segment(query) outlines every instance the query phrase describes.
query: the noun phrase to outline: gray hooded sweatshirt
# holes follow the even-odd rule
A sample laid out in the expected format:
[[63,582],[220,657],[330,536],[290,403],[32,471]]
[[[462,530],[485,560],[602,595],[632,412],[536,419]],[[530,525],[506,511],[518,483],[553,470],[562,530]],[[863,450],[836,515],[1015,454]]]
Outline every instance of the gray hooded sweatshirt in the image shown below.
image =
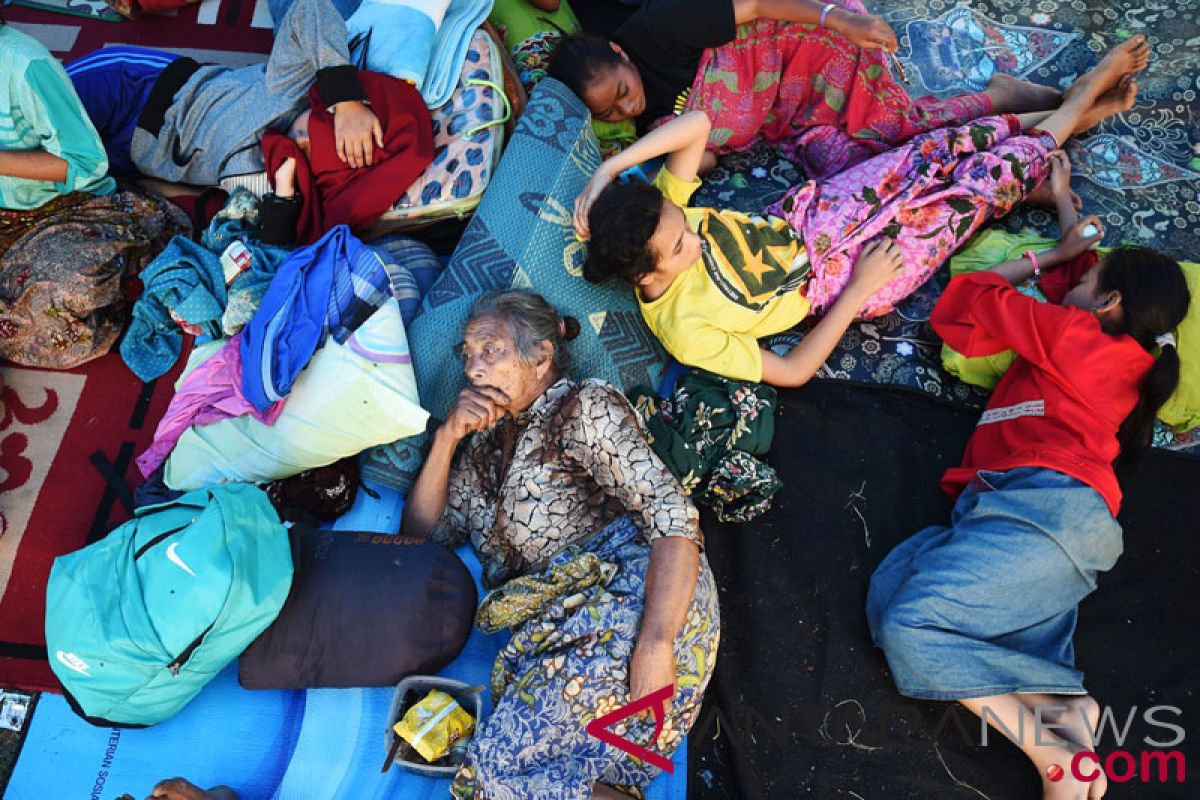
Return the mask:
[[286,129],[309,104],[306,94],[315,81],[325,105],[365,98],[354,67],[350,66],[345,23],[329,0],[296,0],[281,22],[267,63],[235,69],[218,66],[194,67],[194,61],[179,65],[185,70],[194,69],[170,99],[162,98],[161,124],[155,134],[138,124],[131,139],[131,159],[143,174],[168,181],[215,186],[221,178],[260,172],[265,168],[261,146],[262,133],[269,128]]

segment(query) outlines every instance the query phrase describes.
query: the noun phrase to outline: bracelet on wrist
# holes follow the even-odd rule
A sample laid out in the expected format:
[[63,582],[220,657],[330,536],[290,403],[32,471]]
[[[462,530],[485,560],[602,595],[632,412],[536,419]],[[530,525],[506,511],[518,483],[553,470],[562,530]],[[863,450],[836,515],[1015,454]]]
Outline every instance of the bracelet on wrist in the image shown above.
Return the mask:
[[828,15],[838,6],[834,3],[830,2],[825,5],[820,13],[818,24],[820,28],[828,28],[827,21]]
[[1041,274],[1041,270],[1037,256],[1032,250],[1027,250],[1023,253],[1023,257],[1031,262],[1033,270],[1033,277],[1040,280]]

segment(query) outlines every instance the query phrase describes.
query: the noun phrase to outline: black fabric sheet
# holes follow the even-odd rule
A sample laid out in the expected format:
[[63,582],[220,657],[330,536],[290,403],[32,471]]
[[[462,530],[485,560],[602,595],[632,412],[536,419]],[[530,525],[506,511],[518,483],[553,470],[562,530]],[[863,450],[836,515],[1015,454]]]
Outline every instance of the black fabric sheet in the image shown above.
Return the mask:
[[571,0],[570,5],[580,23],[582,31],[607,38],[611,38],[615,32],[637,9],[640,4],[635,2],[621,2],[621,0]]
[[[936,485],[944,468],[958,462],[977,415],[940,405],[916,394],[819,382],[795,391],[781,391],[774,444],[768,459],[785,483],[772,510],[751,524],[720,524],[710,515],[704,519],[708,556],[720,588],[722,639],[715,674],[689,745],[689,798],[962,799],[1013,800],[1040,797],[1038,774],[1016,747],[993,732],[981,747],[979,719],[955,704],[912,701],[897,694],[882,654],[871,642],[863,611],[868,580],[876,565],[895,544],[927,525],[947,523],[951,505]],[[1200,742],[1200,673],[1196,668],[1200,606],[1195,600],[1200,553],[1196,507],[1200,486],[1200,460],[1154,450],[1125,486],[1125,554],[1082,606],[1076,641],[1077,661],[1090,692],[1122,722],[1134,713],[1123,748],[1140,759],[1145,737],[1168,740],[1174,732],[1148,724],[1142,716],[1149,706],[1174,706],[1182,711],[1159,710],[1156,719],[1177,724]],[[1182,784],[1158,781],[1110,783],[1109,798],[1180,798],[1200,796],[1200,774]],[[1200,770],[1199,748],[1186,739],[1177,748]],[[1110,733],[1100,745],[1101,756],[1118,747]]]

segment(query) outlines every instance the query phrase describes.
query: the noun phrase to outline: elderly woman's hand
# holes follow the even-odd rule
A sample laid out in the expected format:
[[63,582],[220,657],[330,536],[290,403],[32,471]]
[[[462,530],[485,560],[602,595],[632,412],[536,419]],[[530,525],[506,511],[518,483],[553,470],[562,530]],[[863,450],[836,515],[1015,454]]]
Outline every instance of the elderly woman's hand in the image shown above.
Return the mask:
[[[629,668],[630,693],[632,702],[675,682],[676,670],[673,641],[654,641],[648,642],[639,637],[631,658]],[[668,698],[664,704],[664,714],[670,711],[672,699]]]
[[510,398],[502,391],[490,386],[468,386],[462,390],[454,406],[448,415],[443,427],[456,440],[460,440],[470,433],[492,427],[507,413],[506,408]]

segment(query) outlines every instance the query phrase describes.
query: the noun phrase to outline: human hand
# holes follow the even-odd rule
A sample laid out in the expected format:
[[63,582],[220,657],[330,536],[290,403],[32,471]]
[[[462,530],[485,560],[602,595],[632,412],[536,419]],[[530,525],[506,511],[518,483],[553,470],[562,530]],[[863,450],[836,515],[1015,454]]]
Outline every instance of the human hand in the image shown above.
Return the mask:
[[[1089,215],[1082,218],[1065,231],[1058,244],[1055,248],[1056,253],[1062,261],[1067,261],[1076,257],[1098,244],[1104,238],[1104,228],[1098,217],[1094,215]],[[1089,226],[1094,227],[1097,232],[1090,236],[1085,235]]]
[[383,148],[383,140],[381,124],[376,116],[365,104],[355,101],[345,101],[337,104],[334,114],[334,127],[336,150],[340,159],[353,169],[373,165],[375,147]]
[[1047,158],[1050,170],[1049,175],[1050,186],[1055,197],[1065,197],[1070,193],[1071,163],[1065,152],[1061,150],[1054,150]]
[[189,781],[177,777],[161,781],[154,786],[147,800],[210,800],[210,795]]
[[605,164],[601,164],[575,201],[573,222],[577,234],[585,240],[589,237],[588,214],[592,205],[601,192],[612,182],[615,176],[606,168]]
[[278,167],[274,174],[274,192],[277,197],[284,198],[290,198],[294,196],[295,190],[296,158],[289,157]]
[[456,442],[471,433],[492,427],[507,413],[506,406],[509,401],[508,396],[500,390],[490,386],[468,386],[461,391],[443,426]]
[[849,39],[858,47],[865,50],[883,50],[894,54],[898,49],[898,42],[894,30],[881,16],[870,14],[859,14],[834,8],[827,19],[828,26]]
[[902,273],[904,266],[904,258],[900,248],[892,238],[882,238],[869,243],[861,252],[854,267],[852,276],[846,289],[861,293],[864,298],[872,295]]
[[[669,641],[658,641],[648,642],[639,638],[629,663],[630,702],[636,701],[668,685],[674,685],[676,668],[673,643]],[[663,715],[669,712],[674,694],[663,702]],[[653,715],[648,708],[641,716]]]

